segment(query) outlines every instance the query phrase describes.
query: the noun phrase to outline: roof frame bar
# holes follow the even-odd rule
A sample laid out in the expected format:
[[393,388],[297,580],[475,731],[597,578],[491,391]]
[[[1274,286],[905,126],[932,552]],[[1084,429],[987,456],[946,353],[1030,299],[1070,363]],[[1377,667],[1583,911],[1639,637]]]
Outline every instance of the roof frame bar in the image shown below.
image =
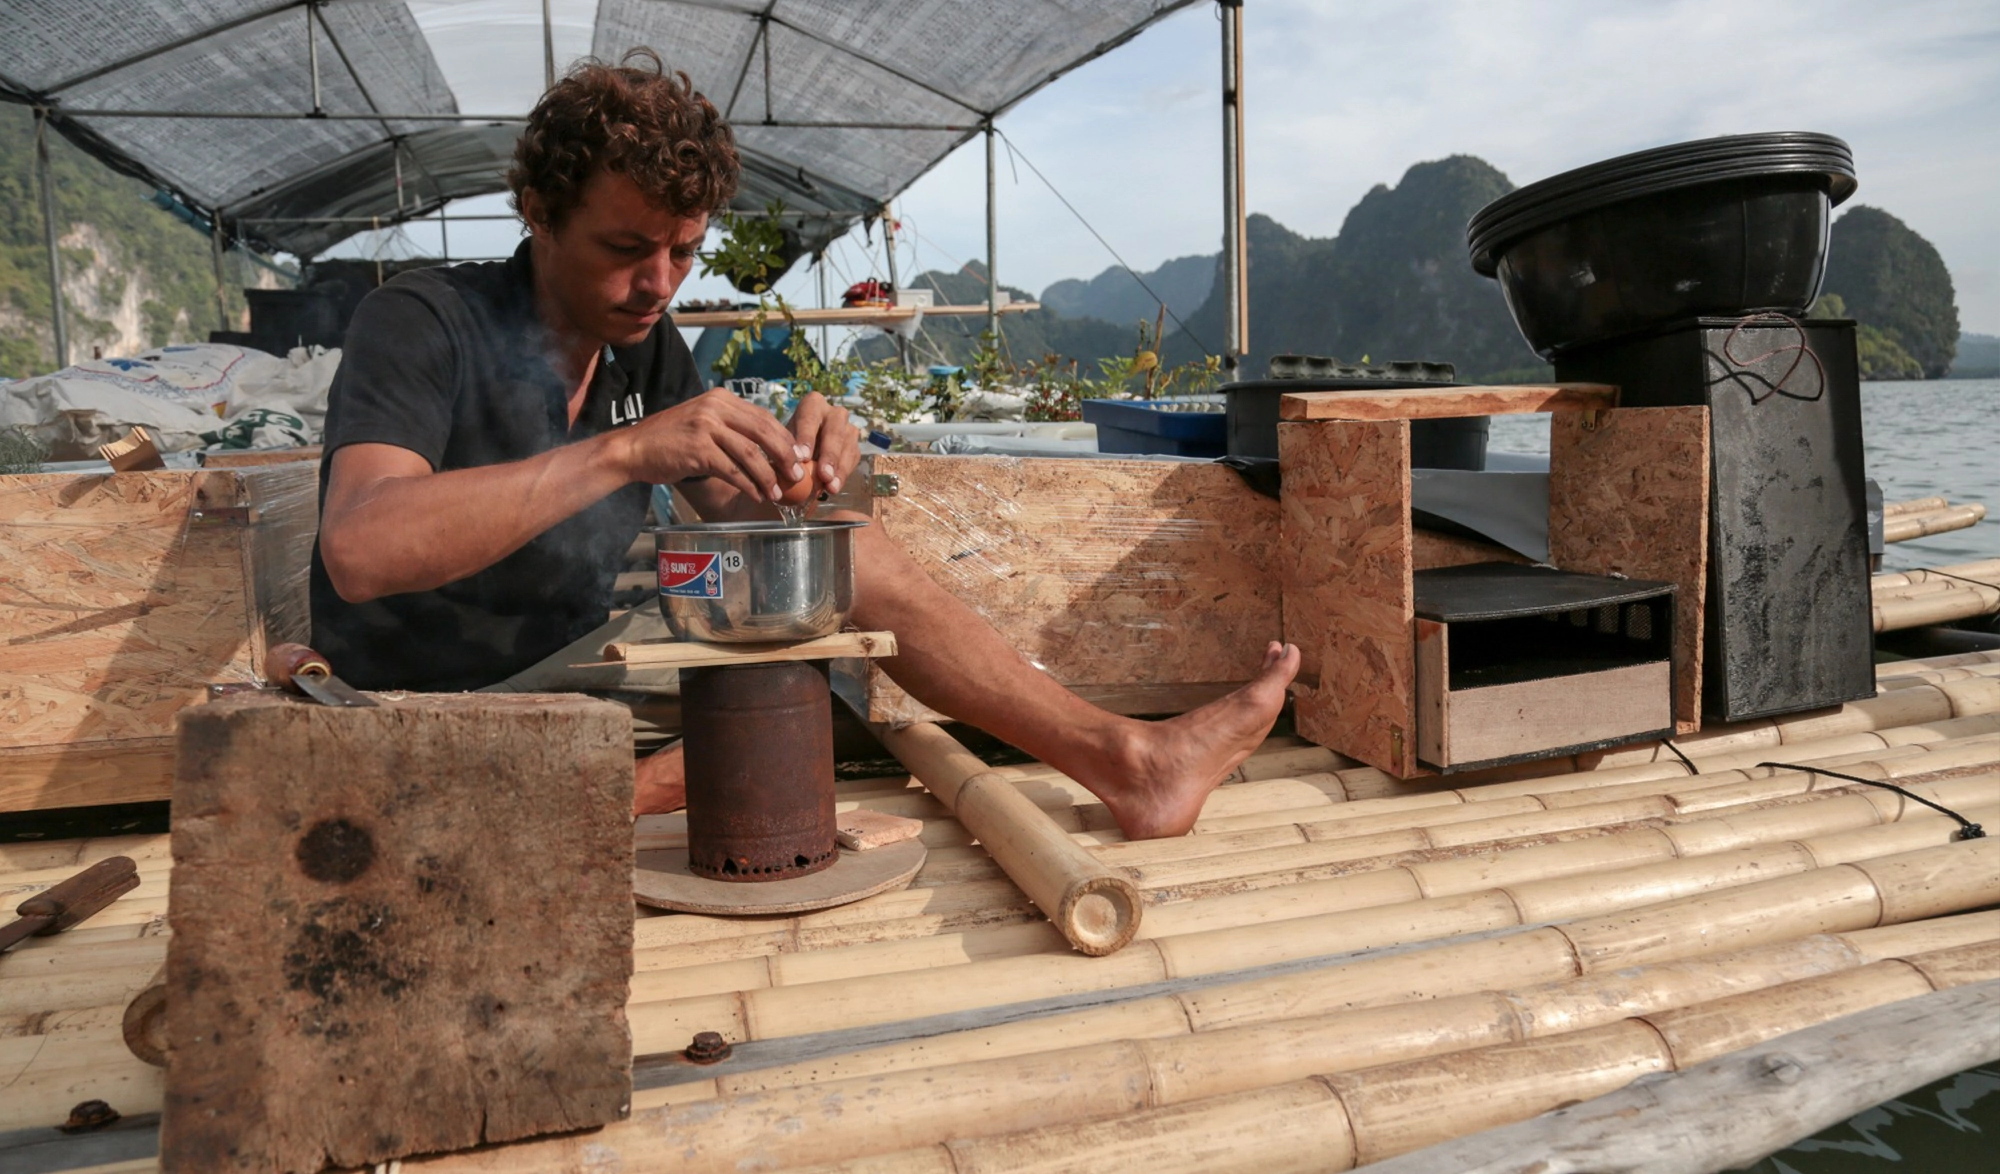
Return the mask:
[[201,30],[63,80],[41,92],[43,96],[52,96],[63,91],[209,38],[307,4],[311,0],[282,0],[265,8],[238,16]]
[[[755,60],[758,49],[768,35],[768,20],[771,9],[775,6],[776,0],[770,0],[762,13],[747,13],[740,10],[727,10],[736,14],[749,16],[758,22],[758,28],[748,49],[723,114],[725,120],[732,119],[735,106],[747,81],[751,67]],[[711,5],[698,5],[715,11]]]
[[[771,0],[760,13],[728,5],[700,0],[652,0],[656,3],[671,4],[751,17],[760,23],[760,32],[767,37],[769,24],[775,23],[810,40],[843,53],[985,119],[992,117],[998,111],[986,111],[878,59],[789,22],[775,13],[778,0]],[[739,75],[729,106],[725,111],[725,117],[731,116],[736,99],[755,59],[758,45],[754,42]]]

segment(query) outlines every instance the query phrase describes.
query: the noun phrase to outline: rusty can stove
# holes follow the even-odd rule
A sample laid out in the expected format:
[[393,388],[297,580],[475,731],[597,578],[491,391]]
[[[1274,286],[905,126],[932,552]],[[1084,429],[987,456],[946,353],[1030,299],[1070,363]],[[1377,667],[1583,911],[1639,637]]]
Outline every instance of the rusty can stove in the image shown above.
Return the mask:
[[837,861],[831,708],[826,662],[779,662],[683,670],[681,681],[687,788],[689,870],[699,876],[726,881],[759,882],[802,876],[825,869]]

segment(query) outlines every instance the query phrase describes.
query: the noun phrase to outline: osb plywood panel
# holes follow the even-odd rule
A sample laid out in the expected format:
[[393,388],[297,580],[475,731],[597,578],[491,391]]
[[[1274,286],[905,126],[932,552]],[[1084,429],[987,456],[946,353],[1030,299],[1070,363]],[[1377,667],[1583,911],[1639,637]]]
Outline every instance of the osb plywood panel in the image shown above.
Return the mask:
[[1413,532],[1413,566],[1416,571],[1489,562],[1527,564],[1529,559],[1505,547],[1479,539],[1417,528]]
[[1283,487],[1281,542],[1285,555],[1284,638],[1302,648],[1304,686],[1297,691],[1297,730],[1303,737],[1404,778],[1418,773],[1415,758],[1412,529],[1410,509],[1409,422],[1399,421],[1280,424],[1279,431]]
[[[1080,684],[1070,686],[1081,698],[1113,713],[1137,716],[1169,715],[1187,712],[1222,697],[1243,683],[1239,681],[1094,685]],[[955,720],[949,715],[938,713],[912,698],[876,662],[836,662],[836,672],[845,671],[859,678],[865,673],[865,719],[900,727],[920,722],[935,722]]]
[[1597,415],[1594,422],[1579,413],[1556,413],[1552,419],[1550,498],[1550,562],[1566,570],[1675,583],[1674,715],[1679,733],[1700,729],[1704,609],[1707,585],[1709,473],[1709,426],[1706,406],[1625,408]]
[[1248,680],[1260,668],[1264,647],[1282,631],[1277,563],[1278,503],[1254,492],[1235,471],[1221,466],[1164,462],[893,455],[875,457],[874,476],[897,478],[896,492],[873,500],[874,517],[932,578],[970,605],[1029,659],[1071,688]]
[[[309,465],[292,465],[251,472],[164,471],[102,475],[37,474],[0,478],[0,748],[166,736],[174,713],[199,699],[210,681],[249,679],[263,641],[258,584],[280,634],[295,632],[305,616],[305,558],[312,540],[313,476]],[[252,538],[272,542],[259,551]]]
[[1284,394],[1280,404],[1281,419],[1291,421],[1424,419],[1614,408],[1619,390],[1612,385],[1573,383],[1569,384],[1443,387],[1384,390],[1315,391]]

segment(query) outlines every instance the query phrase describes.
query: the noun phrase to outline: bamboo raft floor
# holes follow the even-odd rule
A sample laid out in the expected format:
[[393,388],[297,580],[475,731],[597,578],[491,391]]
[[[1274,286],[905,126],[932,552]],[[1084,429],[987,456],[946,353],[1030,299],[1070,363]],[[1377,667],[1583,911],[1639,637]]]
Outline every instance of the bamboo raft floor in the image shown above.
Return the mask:
[[[929,859],[911,888],[820,913],[750,920],[639,912],[628,1014],[636,1059],[632,1118],[597,1131],[400,1162],[406,1172],[647,1171],[1340,1170],[1496,1127],[1865,1010],[2000,976],[2000,839],[1957,840],[1954,820],[1887,790],[1760,764],[1775,759],[1886,780],[2000,828],[2000,652],[1881,665],[1877,697],[1825,711],[1704,731],[1676,741],[1694,770],[1656,742],[1483,774],[1404,783],[1292,738],[1270,739],[1210,798],[1192,835],[1126,843],[1089,793],[1039,763],[999,769],[1101,861],[1126,871],[1148,901],[1137,942],[1106,958],[1076,954],[937,801],[905,776],[840,782],[841,805],[922,818]],[[0,895],[10,904],[110,854],[138,860],[143,883],[83,926],[0,955],[0,1166],[12,1151],[48,1170],[152,1171],[164,1074],[129,1055],[120,1032],[123,1009],[165,959],[170,851],[166,835],[0,844]],[[68,1139],[49,1128],[95,1097],[127,1117],[109,1131]],[[696,1032],[712,1029],[736,1045],[724,1063],[698,1068],[677,1054]],[[641,818],[640,848],[684,841],[680,816]]]

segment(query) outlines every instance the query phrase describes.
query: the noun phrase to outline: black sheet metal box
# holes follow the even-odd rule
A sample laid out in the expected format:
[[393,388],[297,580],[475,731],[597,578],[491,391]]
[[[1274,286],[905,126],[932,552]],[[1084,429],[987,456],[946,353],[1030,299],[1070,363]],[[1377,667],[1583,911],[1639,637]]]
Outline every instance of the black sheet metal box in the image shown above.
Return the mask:
[[1558,380],[1617,384],[1621,406],[1707,405],[1711,421],[1710,561],[1704,631],[1704,715],[1729,722],[1827,706],[1874,695],[1869,547],[1855,323],[1830,319],[1796,323],[1769,315],[1745,320],[1700,318],[1647,337],[1608,344],[1556,360]]

